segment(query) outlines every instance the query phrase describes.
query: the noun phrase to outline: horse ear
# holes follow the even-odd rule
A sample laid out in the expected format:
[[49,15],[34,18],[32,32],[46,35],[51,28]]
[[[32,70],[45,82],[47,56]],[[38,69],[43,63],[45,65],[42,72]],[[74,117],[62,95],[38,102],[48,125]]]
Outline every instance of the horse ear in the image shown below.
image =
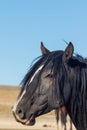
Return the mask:
[[70,41],[69,44],[65,50],[64,54],[63,55],[62,59],[64,63],[68,61],[72,56],[74,51],[74,47],[72,43]]
[[50,53],[50,52],[43,44],[43,42],[41,42],[41,47],[40,45],[41,51],[43,55],[46,54]]

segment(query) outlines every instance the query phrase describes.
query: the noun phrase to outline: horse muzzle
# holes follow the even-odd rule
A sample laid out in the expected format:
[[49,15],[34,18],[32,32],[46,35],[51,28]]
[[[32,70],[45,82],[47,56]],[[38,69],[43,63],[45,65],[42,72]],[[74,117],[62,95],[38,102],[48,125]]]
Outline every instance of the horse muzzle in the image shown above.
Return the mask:
[[35,120],[34,115],[31,115],[29,119],[24,118],[22,114],[19,115],[17,114],[13,111],[13,114],[17,122],[19,122],[23,124],[23,125],[27,125],[31,126],[35,124]]

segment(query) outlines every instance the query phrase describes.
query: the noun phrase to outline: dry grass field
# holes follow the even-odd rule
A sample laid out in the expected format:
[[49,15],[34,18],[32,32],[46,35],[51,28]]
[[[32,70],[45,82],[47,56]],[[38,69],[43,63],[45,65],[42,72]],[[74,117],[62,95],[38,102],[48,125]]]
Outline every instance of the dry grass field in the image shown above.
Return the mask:
[[[27,130],[25,129],[32,130],[55,130],[53,129],[57,130],[57,127],[55,117],[54,111],[38,118],[37,117],[36,124],[33,126],[25,126],[21,124],[16,122],[12,114],[12,110],[11,109],[17,98],[19,92],[19,88],[17,87],[1,86],[0,87],[0,130]],[[66,125],[68,125],[67,129],[67,130],[71,130],[68,128],[69,126],[69,124]],[[61,130],[63,130],[63,128],[58,129]],[[72,129],[74,130],[74,128]]]
[[[51,128],[51,129],[55,127],[56,128],[55,122],[56,124],[53,112],[47,115],[41,117],[37,119],[37,121],[36,125],[31,127],[27,126],[23,126],[22,124],[16,122],[12,114],[12,110],[11,110],[13,105],[14,105],[15,102],[17,98],[19,92],[19,88],[17,87],[1,86],[0,87],[0,130],[10,130],[25,129],[31,129],[29,130],[36,129],[47,129]],[[53,119],[53,120],[51,119],[52,117]]]
[[12,117],[11,110],[11,109],[13,105],[16,100],[19,90],[19,88],[17,87],[12,87],[4,86],[0,86],[0,118],[5,116],[6,117]]

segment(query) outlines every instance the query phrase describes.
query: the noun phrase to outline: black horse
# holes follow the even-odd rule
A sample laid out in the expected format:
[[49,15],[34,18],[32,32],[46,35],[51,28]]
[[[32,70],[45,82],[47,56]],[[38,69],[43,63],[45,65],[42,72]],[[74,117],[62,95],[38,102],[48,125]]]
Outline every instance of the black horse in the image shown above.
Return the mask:
[[41,49],[43,54],[30,69],[29,71],[24,78],[22,82],[22,87],[16,103],[13,108],[13,113],[17,121],[22,123],[26,125],[34,125],[35,123],[35,118],[39,116],[49,112],[54,109],[62,109],[62,107],[65,107],[73,122],[77,130],[87,130],[87,60],[83,58],[80,56],[73,56],[74,48],[72,43],[70,42],[65,51],[55,51],[51,52],[47,49],[45,48],[43,44],[41,44]]

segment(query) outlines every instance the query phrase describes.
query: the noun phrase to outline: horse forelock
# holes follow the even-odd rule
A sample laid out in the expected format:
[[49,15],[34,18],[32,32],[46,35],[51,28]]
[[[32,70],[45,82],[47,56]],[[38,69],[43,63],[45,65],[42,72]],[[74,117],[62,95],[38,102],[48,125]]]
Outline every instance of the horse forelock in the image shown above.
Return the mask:
[[59,56],[63,54],[63,51],[53,51],[55,52],[51,52],[50,54],[40,56],[39,59],[40,60],[35,61],[37,62],[33,64],[25,76],[21,83],[21,87],[22,85],[21,90],[19,96],[20,98],[20,96],[25,89],[25,88],[30,86],[28,85],[32,82],[33,82],[34,77],[38,74],[39,71],[41,71],[39,76],[38,77],[37,82],[43,72],[45,67],[49,64],[50,64],[54,63],[53,64],[51,68],[51,71],[49,72],[53,72],[56,73],[57,65],[58,60],[57,62],[58,56]]

